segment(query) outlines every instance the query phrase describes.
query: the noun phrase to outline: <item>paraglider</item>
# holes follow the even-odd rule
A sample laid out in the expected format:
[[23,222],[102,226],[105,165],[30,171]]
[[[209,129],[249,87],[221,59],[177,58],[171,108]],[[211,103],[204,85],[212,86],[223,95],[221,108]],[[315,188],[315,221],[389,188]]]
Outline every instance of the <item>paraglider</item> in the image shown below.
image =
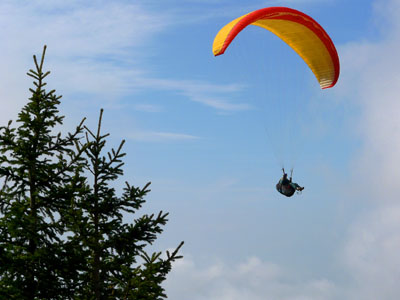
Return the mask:
[[300,192],[304,190],[304,187],[302,187],[298,184],[293,182],[292,179],[292,174],[293,170],[291,171],[291,175],[289,180],[285,172],[284,168],[282,168],[283,174],[283,176],[276,185],[276,187],[277,191],[286,196],[289,197],[293,196],[293,195],[296,191]]
[[307,15],[299,11],[284,7],[268,7],[251,12],[236,19],[227,24],[219,31],[214,40],[213,47],[213,52],[215,56],[223,54],[237,35],[245,28],[249,25],[253,25],[261,27],[275,34],[291,47],[305,62],[314,74],[318,81],[322,89],[331,88],[336,84],[339,76],[339,58],[335,47],[329,36],[325,31],[317,22]]
[[[215,56],[223,55],[235,38],[239,34],[249,25],[254,25],[270,31],[281,39],[297,53],[307,65],[314,75],[322,89],[332,88],[335,85],[339,77],[340,69],[339,58],[335,46],[326,31],[313,19],[309,16],[299,11],[290,8],[282,7],[267,7],[248,13],[233,20],[220,29],[214,40],[212,49]],[[276,186],[277,190],[286,196],[290,197],[297,191],[302,191],[304,188],[292,182],[292,178],[288,179],[286,172]],[[265,55],[269,55],[267,50]]]

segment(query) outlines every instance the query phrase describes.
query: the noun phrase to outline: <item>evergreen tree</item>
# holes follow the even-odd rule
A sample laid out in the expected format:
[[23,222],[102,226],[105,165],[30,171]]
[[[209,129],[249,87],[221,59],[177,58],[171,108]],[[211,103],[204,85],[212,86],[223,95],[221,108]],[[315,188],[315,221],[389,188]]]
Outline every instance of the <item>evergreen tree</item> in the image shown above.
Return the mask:
[[36,70],[29,70],[28,75],[34,78],[34,88],[29,91],[33,94],[18,116],[19,128],[11,128],[12,121],[5,127],[0,127],[0,177],[2,181],[2,187],[0,191],[0,296],[4,299],[65,299],[72,293],[68,283],[74,281],[74,272],[66,271],[71,267],[66,258],[64,243],[62,236],[66,231],[62,216],[69,209],[70,201],[78,191],[76,187],[82,179],[79,175],[79,169],[83,167],[82,148],[78,145],[79,135],[83,134],[83,120],[72,134],[62,137],[60,133],[53,135],[54,127],[63,123],[63,117],[58,115],[57,106],[61,97],[56,95],[54,90],[46,92],[44,79],[51,73],[42,71],[46,47],[44,49],[40,63],[34,58]]
[[127,183],[121,197],[117,197],[114,189],[109,185],[123,174],[122,168],[123,164],[121,158],[126,154],[121,152],[124,141],[122,141],[117,149],[107,153],[107,156],[101,156],[106,143],[106,138],[109,134],[101,135],[101,125],[103,110],[101,110],[97,131],[95,133],[86,127],[87,131],[85,149],[88,160],[86,168],[91,175],[91,186],[87,188],[88,192],[85,196],[77,200],[71,213],[71,230],[74,234],[69,238],[73,243],[81,245],[81,255],[87,263],[86,267],[81,274],[82,286],[76,296],[80,299],[148,299],[154,300],[166,298],[162,284],[171,268],[171,263],[180,257],[177,253],[183,242],[178,247],[171,255],[167,250],[167,256],[164,260],[159,252],[148,255],[144,250],[145,246],[153,243],[167,221],[167,213],[160,212],[156,215],[144,215],[136,219],[131,223],[124,223],[124,213],[130,217],[140,209],[145,201],[144,198],[149,191],[150,181],[142,188],[134,187]]
[[[149,190],[150,182],[141,189],[127,184],[120,198],[110,184],[123,174],[121,158],[126,154],[121,152],[124,141],[106,157],[102,156],[106,135],[100,135],[102,109],[96,134],[83,125],[84,120],[77,126],[76,130],[65,137],[53,134],[56,125],[61,125],[64,117],[58,115],[57,107],[60,102],[54,91],[46,92],[44,79],[51,73],[42,71],[46,47],[45,47],[39,64],[34,56],[36,70],[29,70],[28,75],[34,78],[35,89],[30,89],[32,95],[18,117],[19,128],[11,128],[12,122],[0,129],[0,179],[2,184],[0,191],[0,299],[162,299],[166,297],[162,284],[170,270],[172,262],[180,257],[177,253],[183,242],[171,254],[167,251],[166,259],[161,257],[161,252],[146,254],[144,247],[153,243],[167,221],[167,213],[138,217],[130,223],[124,223],[123,218],[130,217],[140,209]],[[80,140],[85,134],[86,140]]]

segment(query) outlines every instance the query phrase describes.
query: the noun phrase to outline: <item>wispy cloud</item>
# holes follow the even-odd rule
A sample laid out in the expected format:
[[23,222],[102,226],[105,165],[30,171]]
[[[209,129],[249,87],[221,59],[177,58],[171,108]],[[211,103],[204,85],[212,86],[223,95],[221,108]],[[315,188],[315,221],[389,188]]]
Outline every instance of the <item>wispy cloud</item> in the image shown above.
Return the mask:
[[14,49],[15,45],[28,46],[32,49],[39,48],[46,43],[53,48],[53,55],[62,58],[75,58],[98,59],[105,55],[110,59],[127,59],[131,54],[132,47],[141,48],[156,34],[164,30],[169,23],[167,15],[147,10],[141,6],[124,2],[94,1],[90,3],[75,1],[64,2],[60,1],[49,2],[43,1],[21,1],[17,3],[10,1],[3,1],[0,5],[2,14],[0,35],[10,42],[4,47]]
[[[216,96],[210,95],[192,94],[189,98],[193,101],[197,102],[210,107],[214,108],[218,110],[227,112],[230,111],[240,111],[247,110],[251,109],[251,105],[246,103],[235,103],[227,100],[223,98],[217,98]],[[190,93],[186,94],[190,95]]]
[[135,104],[134,107],[135,110],[139,111],[153,113],[160,112],[164,109],[159,105],[147,104]]
[[139,51],[144,47],[159,33],[167,28],[169,23],[167,15],[147,10],[139,5],[120,2],[94,1],[90,3],[84,3],[80,1],[18,1],[0,1],[0,38],[8,43],[3,43],[0,67],[3,71],[0,75],[0,92],[3,96],[1,114],[2,120],[15,115],[27,98],[27,91],[31,80],[25,76],[27,69],[32,67],[32,53],[40,55],[43,45],[48,44],[48,53],[45,67],[56,72],[48,78],[50,86],[55,87],[64,94],[69,93],[79,93],[90,97],[102,99],[108,98],[115,99],[125,92],[127,84],[127,76],[141,76],[142,70],[139,63],[133,62],[133,57],[139,61],[147,54],[151,55],[150,51]]
[[15,2],[3,0],[0,4],[0,37],[7,42],[2,48],[2,57],[7,58],[0,61],[1,70],[8,70],[7,74],[3,73],[3,84],[0,89],[3,95],[7,89],[9,107],[6,115],[15,115],[17,109],[24,100],[20,100],[25,93],[9,90],[10,86],[27,86],[27,81],[24,77],[28,67],[32,66],[31,59],[32,52],[39,54],[44,44],[48,44],[47,68],[57,71],[49,79],[49,83],[57,87],[62,94],[73,95],[80,94],[99,101],[112,101],[126,95],[149,88],[183,95],[188,99],[221,111],[236,111],[250,108],[244,103],[233,103],[229,96],[242,88],[237,85],[220,85],[186,79],[164,79],[148,72],[152,67],[148,65],[148,58],[155,54],[149,46],[158,35],[184,21],[179,15],[185,16],[184,11],[153,9],[154,5],[138,2],[134,4],[123,1],[94,1],[88,4],[77,1],[62,2],[30,1]]
[[176,141],[189,140],[194,140],[199,139],[199,137],[187,134],[177,133],[168,132],[146,131],[135,131],[137,132],[132,132],[124,135],[127,139],[136,140],[134,141],[151,142]]
[[171,91],[184,96],[191,100],[216,109],[226,111],[232,111],[247,110],[251,108],[250,104],[244,103],[237,103],[226,100],[227,95],[232,95],[243,90],[244,86],[240,84],[214,84],[205,82],[189,80],[182,80],[164,79],[140,77],[134,82],[132,82],[132,86],[139,88],[149,88],[161,90]]

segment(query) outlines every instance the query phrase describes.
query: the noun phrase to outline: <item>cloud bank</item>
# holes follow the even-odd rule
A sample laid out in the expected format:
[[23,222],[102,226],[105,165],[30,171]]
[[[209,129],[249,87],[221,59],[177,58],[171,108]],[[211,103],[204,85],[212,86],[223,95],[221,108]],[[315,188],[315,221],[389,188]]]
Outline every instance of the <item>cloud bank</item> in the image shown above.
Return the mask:
[[260,300],[268,299],[295,300],[319,300],[336,299],[337,293],[336,288],[333,283],[326,279],[322,278],[309,281],[299,280],[292,276],[290,270],[286,270],[279,266],[273,263],[262,261],[256,257],[249,257],[245,261],[232,265],[228,265],[222,262],[216,262],[204,268],[197,266],[190,256],[185,258],[175,263],[166,285],[167,293],[171,299],[216,300],[241,300],[245,299]]

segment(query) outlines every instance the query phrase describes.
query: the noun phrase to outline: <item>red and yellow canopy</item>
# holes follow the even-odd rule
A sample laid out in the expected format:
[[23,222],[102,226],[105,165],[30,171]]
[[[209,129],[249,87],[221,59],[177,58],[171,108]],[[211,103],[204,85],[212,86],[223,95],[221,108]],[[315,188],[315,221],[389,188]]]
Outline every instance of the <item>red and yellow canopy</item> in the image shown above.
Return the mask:
[[299,11],[284,7],[268,7],[251,12],[236,19],[227,24],[219,31],[214,40],[213,47],[213,52],[215,56],[223,54],[233,40],[243,29],[249,25],[255,25],[271,31],[286,43],[296,52],[300,55],[312,71],[323,89],[333,87],[336,83],[339,76],[340,68],[338,55],[335,47],[329,36],[325,31],[317,22],[307,15]]

